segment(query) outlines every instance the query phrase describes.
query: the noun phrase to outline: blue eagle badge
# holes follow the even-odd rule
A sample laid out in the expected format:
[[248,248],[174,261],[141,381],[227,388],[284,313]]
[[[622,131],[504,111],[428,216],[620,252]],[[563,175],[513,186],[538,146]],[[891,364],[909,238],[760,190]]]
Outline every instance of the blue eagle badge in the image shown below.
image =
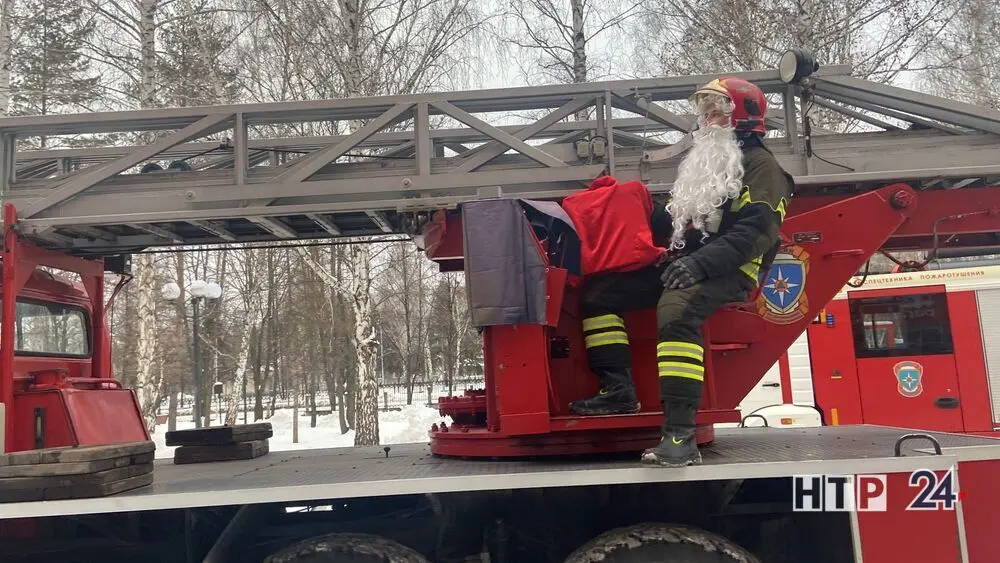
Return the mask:
[[919,396],[923,392],[922,382],[923,368],[921,364],[911,361],[903,361],[896,364],[893,368],[898,384],[898,393],[904,397],[911,398]]

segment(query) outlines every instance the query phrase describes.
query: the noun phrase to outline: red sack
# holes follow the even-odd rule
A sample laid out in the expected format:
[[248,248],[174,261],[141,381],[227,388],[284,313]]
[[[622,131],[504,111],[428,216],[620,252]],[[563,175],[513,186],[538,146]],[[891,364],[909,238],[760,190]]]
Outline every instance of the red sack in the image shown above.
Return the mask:
[[656,263],[666,252],[664,248],[654,245],[649,220],[652,210],[653,203],[650,193],[642,182],[632,181],[619,184],[617,180],[609,175],[598,178],[587,189],[564,198],[562,206],[573,221],[581,241],[581,274],[586,277],[606,272],[638,270]]

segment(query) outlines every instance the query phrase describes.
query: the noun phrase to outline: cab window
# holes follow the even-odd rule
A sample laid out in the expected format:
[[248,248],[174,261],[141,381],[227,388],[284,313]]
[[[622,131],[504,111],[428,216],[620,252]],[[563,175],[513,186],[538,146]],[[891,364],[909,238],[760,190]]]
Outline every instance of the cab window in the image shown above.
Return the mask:
[[15,353],[22,355],[85,357],[89,355],[87,314],[81,309],[65,305],[37,301],[19,300],[16,304],[15,333]]
[[952,354],[954,349],[949,319],[946,293],[864,298],[850,300],[850,310],[855,351],[858,358],[894,357],[899,356]]

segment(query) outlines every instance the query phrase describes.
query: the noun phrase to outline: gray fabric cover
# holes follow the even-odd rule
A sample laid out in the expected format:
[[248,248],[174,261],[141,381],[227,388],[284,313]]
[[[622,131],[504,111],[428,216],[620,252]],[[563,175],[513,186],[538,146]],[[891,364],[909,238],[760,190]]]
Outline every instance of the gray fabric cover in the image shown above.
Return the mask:
[[519,201],[515,199],[497,199],[466,203],[462,207],[462,213],[465,272],[467,293],[473,327],[480,327],[526,323],[544,323],[546,299],[545,264],[532,238],[531,229]]

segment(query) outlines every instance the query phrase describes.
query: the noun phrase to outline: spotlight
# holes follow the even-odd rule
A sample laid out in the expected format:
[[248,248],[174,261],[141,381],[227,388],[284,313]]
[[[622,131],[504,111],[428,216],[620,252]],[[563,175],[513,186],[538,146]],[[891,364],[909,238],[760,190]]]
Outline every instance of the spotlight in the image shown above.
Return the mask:
[[778,67],[779,76],[782,81],[787,84],[797,83],[819,69],[819,65],[814,59],[812,55],[809,51],[797,48],[788,50],[781,56]]

